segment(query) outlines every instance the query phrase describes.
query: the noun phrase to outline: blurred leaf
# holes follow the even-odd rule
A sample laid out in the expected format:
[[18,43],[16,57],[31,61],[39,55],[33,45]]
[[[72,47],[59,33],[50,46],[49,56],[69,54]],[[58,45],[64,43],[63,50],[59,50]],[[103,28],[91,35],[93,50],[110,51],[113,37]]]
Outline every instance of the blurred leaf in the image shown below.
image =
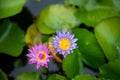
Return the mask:
[[96,0],[96,1],[99,5],[106,6],[110,6],[110,7],[114,6],[114,5],[112,0]]
[[[42,20],[40,22],[38,19],[37,24],[39,31],[40,32],[44,34],[48,34],[55,33],[55,29],[53,29],[47,26]],[[38,21],[39,21],[39,22],[38,23]]]
[[112,1],[113,0],[65,0],[65,4],[70,5],[77,6],[81,8],[79,9],[84,8],[89,11],[96,8],[110,7],[114,7],[114,5]]
[[112,62],[108,62],[110,63],[104,65],[100,67],[100,73],[102,76],[111,80],[119,80],[120,78],[120,60],[116,60]]
[[120,10],[120,0],[112,0],[116,8],[116,9]]
[[39,44],[41,41],[44,42],[48,40],[48,36],[44,35],[41,34],[38,30],[38,28],[37,28],[35,23],[31,25],[30,26],[27,30],[27,32],[25,36],[25,40],[28,45],[31,46],[36,45],[34,44]]
[[67,55],[65,59],[64,57],[63,64],[62,65],[63,69],[69,78],[73,78],[77,75],[82,73],[83,71],[83,65],[81,59],[80,52],[79,54],[78,50],[74,50],[74,52],[72,53]]
[[31,25],[30,26],[27,30],[27,32],[25,36],[25,40],[28,45],[30,45],[30,46],[35,44],[35,39],[39,40],[37,41],[40,42],[38,35],[40,34],[37,29],[36,25],[34,24],[33,24]]
[[39,13],[38,17],[37,18],[37,26],[40,32],[45,34],[49,34],[53,33],[57,30],[65,29],[66,30],[70,29],[78,25],[79,23],[75,16],[74,17],[75,8],[68,7],[64,7],[66,6],[59,4],[55,4],[57,5],[52,5],[47,7]]
[[48,78],[48,80],[69,80],[67,78],[61,75],[57,74],[52,74],[54,75],[50,75]]
[[40,80],[40,76],[39,73],[35,72],[25,72],[20,74],[14,79],[17,80]]
[[0,68],[0,80],[8,80],[6,75]]
[[20,12],[21,12],[21,11],[23,7],[26,2],[26,0],[18,0],[20,1],[16,0],[11,0],[13,1],[9,0],[0,0],[0,19],[3,18],[9,17],[14,15]]
[[73,79],[71,80],[102,80],[97,78],[96,78],[86,74],[87,75],[78,75]]
[[75,6],[83,7],[85,5],[87,5],[85,4],[89,1],[87,0],[65,0],[65,4],[70,5],[71,4]]
[[95,8],[97,5],[97,4],[96,0],[65,0],[65,3],[68,5],[78,6],[78,7],[87,9],[88,10]]
[[22,51],[25,44],[24,39],[24,33],[18,26],[18,25],[7,20],[3,22],[0,26],[0,52],[3,53],[10,54],[8,55],[15,56],[16,57],[20,55]]
[[98,9],[94,9],[90,11],[87,11],[83,9],[82,11],[82,9],[78,12],[76,13],[76,17],[83,23],[91,27],[91,26],[94,27],[101,21],[104,19],[118,15],[119,15],[117,11],[115,9],[111,8],[96,8]]
[[106,19],[99,23],[95,28],[95,35],[97,39],[105,54],[108,59],[108,60],[112,61],[110,60],[115,60],[116,58],[120,58],[120,17],[112,17],[107,19]]
[[78,37],[78,41],[77,42],[79,50],[82,56],[85,63],[91,67],[96,69],[100,67],[100,66],[104,64],[105,60],[104,59],[104,54],[97,41],[95,37],[92,33],[92,32],[89,31],[85,29],[73,29],[73,34],[74,34],[77,39]]
[[14,66],[16,68],[18,68],[23,66],[23,63],[21,59],[17,59],[16,61],[15,59]]

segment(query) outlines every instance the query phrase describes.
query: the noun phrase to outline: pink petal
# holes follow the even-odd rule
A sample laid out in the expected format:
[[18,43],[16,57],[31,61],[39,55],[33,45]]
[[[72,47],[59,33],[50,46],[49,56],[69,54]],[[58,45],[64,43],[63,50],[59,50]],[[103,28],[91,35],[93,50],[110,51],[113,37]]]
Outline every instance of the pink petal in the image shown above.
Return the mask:
[[36,59],[30,59],[29,62],[31,64],[33,64],[37,62]]
[[39,62],[38,64],[37,62],[36,69],[38,70],[40,66]]

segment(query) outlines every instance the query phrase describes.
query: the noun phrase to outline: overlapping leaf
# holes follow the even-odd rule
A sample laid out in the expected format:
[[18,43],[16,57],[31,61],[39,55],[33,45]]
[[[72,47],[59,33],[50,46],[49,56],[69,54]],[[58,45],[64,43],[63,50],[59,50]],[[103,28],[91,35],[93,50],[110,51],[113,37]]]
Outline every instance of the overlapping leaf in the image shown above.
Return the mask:
[[22,73],[17,76],[16,76],[15,80],[40,80],[40,77],[39,73],[35,72],[25,72],[23,73]]
[[76,10],[72,10],[76,8],[67,7],[63,5],[59,4],[56,5],[52,5],[47,7],[39,13],[38,17],[37,18],[37,26],[40,32],[46,34],[50,34],[55,32],[55,30],[59,30],[63,29],[67,30],[72,28],[78,25],[79,23],[79,22],[74,15],[74,11]]
[[91,67],[96,69],[100,67],[100,66],[104,64],[105,60],[104,58],[104,54],[95,37],[92,32],[89,31],[85,29],[74,29],[73,32],[76,38],[78,38],[78,41],[77,42],[79,50],[82,56],[85,63]]
[[48,36],[47,35],[43,35],[38,31],[38,27],[37,29],[35,22],[34,24],[30,25],[28,29],[27,28],[27,32],[25,36],[25,40],[28,45],[28,46],[32,46],[36,44],[39,44],[41,41],[44,42],[48,40]]
[[71,80],[102,80],[97,78],[96,78],[86,74],[84,75],[78,75],[73,79]]
[[17,24],[11,22],[6,20],[6,21],[3,22],[0,26],[0,52],[3,53],[10,54],[8,55],[15,56],[16,57],[20,55],[22,51],[25,44],[24,37],[24,32],[19,28]]
[[20,12],[22,9],[27,0],[18,0],[20,1],[16,0],[11,0],[13,1],[9,0],[0,0],[0,19],[3,18],[9,17],[14,15]]
[[[89,11],[96,8],[110,7],[114,7],[114,3],[112,2],[115,0],[111,1],[113,0],[65,0],[65,4],[70,5],[77,6],[81,8],[84,8]],[[117,1],[118,0],[116,0],[116,1]]]
[[8,80],[6,75],[0,68],[0,80]]
[[104,65],[100,67],[100,75],[101,75],[107,79],[114,80],[119,80],[120,76],[119,78],[120,72],[120,60],[116,60],[112,62],[108,62],[110,63]]
[[90,26],[94,27],[101,21],[107,18],[119,15],[120,16],[118,12],[119,11],[117,11],[113,8],[95,8],[97,9],[93,9],[89,11],[84,10],[86,9],[81,9],[80,11],[76,13],[76,16],[82,23],[87,24],[85,25],[92,27]]
[[49,80],[69,80],[67,78],[61,75],[57,74],[52,74],[54,75],[50,75],[48,79]]
[[68,54],[66,58],[64,58],[62,66],[63,69],[69,78],[73,78],[77,75],[82,73],[83,71],[83,65],[81,59],[80,52],[79,54],[78,50],[75,50],[73,53],[69,54]]
[[110,59],[110,61],[120,58],[120,17],[112,17],[107,19],[106,19],[99,23],[95,28],[95,35],[97,39],[105,54],[109,61]]

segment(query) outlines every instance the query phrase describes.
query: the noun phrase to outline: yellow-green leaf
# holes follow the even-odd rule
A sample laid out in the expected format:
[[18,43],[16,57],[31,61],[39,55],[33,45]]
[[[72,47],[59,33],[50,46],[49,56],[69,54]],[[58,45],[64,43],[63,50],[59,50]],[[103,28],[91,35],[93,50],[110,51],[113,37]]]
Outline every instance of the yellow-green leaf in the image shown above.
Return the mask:
[[26,72],[22,73],[17,76],[16,76],[15,80],[40,80],[40,74],[37,72]]
[[3,18],[9,17],[14,15],[20,12],[22,9],[27,0],[0,0],[0,19]]
[[57,74],[52,74],[54,75],[50,75],[48,78],[48,80],[69,80],[67,78],[61,75]]
[[107,59],[111,61],[112,60],[118,59],[119,58],[120,60],[120,17],[112,17],[107,19],[106,19],[99,23],[95,28],[95,35],[97,39],[97,40],[99,43],[105,54],[107,58]]
[[94,27],[100,22],[105,19],[111,17],[119,15],[119,13],[113,8],[95,8],[97,9],[93,9],[89,11],[84,10],[86,9],[81,9],[80,11],[76,13],[76,16],[82,23],[87,24],[85,25],[92,27],[90,26]]
[[41,33],[48,34],[54,33],[56,30],[60,30],[63,29],[68,30],[80,24],[80,23],[76,18],[74,15],[74,13],[76,9],[72,7],[67,7],[61,4],[55,4],[57,5],[52,5],[47,7],[40,12],[37,18],[37,23],[36,23],[38,28]]
[[8,80],[6,75],[0,68],[0,80]]
[[71,80],[102,80],[95,77],[93,77],[87,74],[83,75],[78,75],[73,79]]
[[[27,30],[27,32],[25,36],[25,40],[28,45],[31,46],[35,44],[35,38],[36,40],[38,35],[39,36],[40,33],[39,33],[35,24],[34,24],[30,25],[30,26]],[[39,39],[40,38],[38,38],[38,39]]]

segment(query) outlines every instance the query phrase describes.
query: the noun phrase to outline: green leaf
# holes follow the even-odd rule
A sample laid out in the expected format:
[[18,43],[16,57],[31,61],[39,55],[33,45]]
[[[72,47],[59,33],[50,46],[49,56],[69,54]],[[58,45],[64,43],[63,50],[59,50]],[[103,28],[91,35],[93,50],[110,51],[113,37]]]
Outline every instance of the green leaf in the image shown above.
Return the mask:
[[81,8],[79,9],[84,8],[89,11],[90,10],[97,8],[106,7],[114,7],[114,5],[112,1],[113,0],[65,0],[65,4],[70,5],[77,6]]
[[24,33],[18,26],[18,25],[7,20],[3,22],[0,26],[0,52],[3,53],[8,54],[12,56],[15,56],[16,57],[20,55],[22,51],[25,44],[24,37]]
[[46,42],[47,41],[49,36],[41,34],[38,30],[38,28],[37,28],[35,23],[33,23],[33,24],[28,27],[30,28],[28,28],[26,33],[25,38],[26,43],[30,46],[32,46],[36,44],[39,44],[42,40],[42,42]]
[[39,73],[35,72],[25,72],[23,73],[22,73],[17,76],[16,76],[15,80],[40,80],[40,77]]
[[116,59],[119,58],[120,58],[120,17],[113,17],[106,19],[99,23],[95,28],[95,35],[97,39],[105,54],[107,58],[107,59],[111,61]]
[[[37,37],[39,37],[39,33],[37,28],[35,24],[32,24],[32,26],[31,24],[27,30],[25,37],[25,42],[29,45],[31,46],[32,44],[32,46],[38,42],[39,42],[39,38]],[[38,39],[37,40],[37,41],[34,40]]]
[[115,6],[114,5],[112,0],[96,0],[96,1],[99,5],[113,7],[111,6]]
[[63,69],[69,78],[73,78],[77,75],[82,73],[83,71],[83,65],[81,59],[80,52],[79,54],[78,50],[74,50],[74,52],[70,54],[69,53],[65,59],[64,57],[63,64],[62,65]]
[[104,65],[100,67],[100,74],[104,77],[111,80],[119,80],[120,78],[120,60],[116,60],[112,62],[108,62],[110,63]]
[[91,67],[96,69],[100,67],[100,66],[104,64],[105,60],[104,59],[104,54],[97,41],[95,37],[92,32],[89,31],[85,29],[73,29],[73,34],[74,34],[77,39],[78,37],[78,41],[77,42],[79,50],[85,63]]
[[50,75],[48,78],[48,80],[69,80],[67,78],[61,75],[57,74],[52,74],[54,75]]
[[87,0],[65,0],[65,4],[70,5],[71,4],[75,6],[83,7],[85,5],[87,5],[85,4],[89,1]]
[[8,80],[6,75],[0,68],[0,80]]
[[16,68],[23,67],[23,65],[24,65],[22,60],[20,59],[18,59],[14,61],[14,67]]
[[13,1],[9,0],[0,0],[0,19],[3,18],[9,17],[14,15],[20,12],[21,12],[21,11],[23,7],[26,2],[26,0],[18,0],[20,1],[16,0],[11,0]]
[[101,21],[104,19],[115,16],[119,15],[117,11],[115,9],[111,8],[97,8],[89,11],[87,11],[83,9],[80,9],[82,10],[78,12],[77,11],[76,16],[81,22],[82,23],[87,24],[85,25],[92,27],[90,26],[94,27]]
[[85,75],[78,75],[73,79],[71,80],[102,80],[91,76],[87,74]]
[[65,4],[70,5],[77,6],[81,8],[79,9],[84,8],[88,10],[90,10],[96,8],[96,6],[98,6],[97,2],[95,1],[97,0],[65,0]]
[[40,12],[37,18],[37,23],[36,23],[39,30],[41,32],[45,34],[49,34],[53,33],[57,30],[60,30],[64,28],[66,30],[70,29],[80,24],[79,23],[79,22],[74,15],[74,13],[76,9],[72,7],[67,7],[61,4],[55,4],[57,5],[52,5],[47,7]]
[[116,9],[120,10],[120,0],[112,0],[116,8]]
[[[55,29],[53,29],[47,26],[42,20],[41,18],[41,21],[37,20],[37,26],[39,30],[39,32],[40,32],[44,34],[50,34],[55,33]],[[39,21],[39,22],[38,23],[38,21]]]

